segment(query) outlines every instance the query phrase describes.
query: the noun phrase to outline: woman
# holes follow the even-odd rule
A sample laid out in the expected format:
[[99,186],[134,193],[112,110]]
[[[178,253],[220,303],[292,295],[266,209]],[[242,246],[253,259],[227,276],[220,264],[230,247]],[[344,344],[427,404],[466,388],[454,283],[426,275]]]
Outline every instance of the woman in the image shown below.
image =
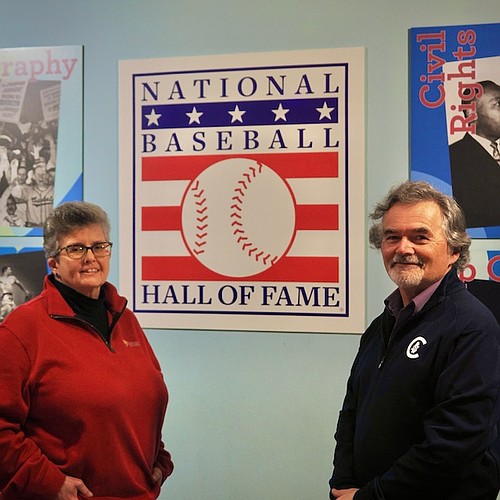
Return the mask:
[[168,396],[159,365],[137,320],[113,285],[107,282],[112,244],[109,240],[110,226],[106,213],[98,206],[85,202],[68,202],[54,209],[44,223],[44,248],[51,274],[46,277],[42,294],[15,309],[0,325],[0,500],[75,500],[79,498],[146,500],[158,497],[161,483],[172,473],[173,463],[161,440],[161,432]]

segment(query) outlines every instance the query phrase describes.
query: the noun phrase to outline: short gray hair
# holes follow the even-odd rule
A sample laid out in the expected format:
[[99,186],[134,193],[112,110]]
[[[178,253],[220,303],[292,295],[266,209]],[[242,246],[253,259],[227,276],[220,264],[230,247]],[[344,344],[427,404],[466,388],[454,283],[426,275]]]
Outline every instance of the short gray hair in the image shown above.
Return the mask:
[[459,257],[454,266],[459,270],[464,270],[470,259],[470,253],[471,237],[467,234],[465,217],[462,210],[454,198],[446,195],[432,187],[429,183],[421,181],[406,181],[401,184],[392,188],[384,199],[375,206],[374,210],[370,215],[372,225],[369,231],[369,243],[377,249],[381,248],[383,236],[382,219],[385,213],[396,203],[409,204],[426,201],[433,201],[438,205],[443,216],[443,228],[450,250],[454,253],[459,253]]
[[108,241],[111,228],[108,216],[102,208],[92,203],[81,201],[64,202],[54,209],[49,215],[45,221],[43,230],[44,248],[45,256],[48,258],[53,256],[59,251],[59,240],[74,231],[90,225],[96,224],[101,226]]

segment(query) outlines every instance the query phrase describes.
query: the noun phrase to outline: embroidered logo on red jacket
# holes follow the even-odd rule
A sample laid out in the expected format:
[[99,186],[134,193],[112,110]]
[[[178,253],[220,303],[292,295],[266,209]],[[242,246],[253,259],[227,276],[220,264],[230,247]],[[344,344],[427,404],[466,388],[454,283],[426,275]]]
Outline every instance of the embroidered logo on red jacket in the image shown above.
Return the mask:
[[122,340],[126,347],[138,347],[141,345],[139,341],[129,341],[125,339],[122,339]]

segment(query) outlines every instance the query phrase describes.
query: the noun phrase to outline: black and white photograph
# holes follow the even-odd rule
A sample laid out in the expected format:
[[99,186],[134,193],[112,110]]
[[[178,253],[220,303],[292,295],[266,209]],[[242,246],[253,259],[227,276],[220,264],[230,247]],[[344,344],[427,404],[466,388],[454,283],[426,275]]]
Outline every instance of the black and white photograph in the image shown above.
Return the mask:
[[0,291],[1,295],[0,308],[0,321],[3,321],[8,314],[17,307],[42,292],[44,276],[47,274],[46,262],[43,250],[41,250],[6,254],[0,254]]
[[[41,227],[47,216],[53,208],[59,115],[60,91],[61,84],[57,81],[38,81],[32,82],[0,81],[0,117],[16,119],[10,122],[0,121],[0,226],[19,227]],[[19,108],[15,113],[15,104]]]
[[83,166],[81,133],[82,129],[82,47],[44,47],[0,49],[0,236],[41,236],[44,222],[53,209],[64,201],[82,199],[82,184]]

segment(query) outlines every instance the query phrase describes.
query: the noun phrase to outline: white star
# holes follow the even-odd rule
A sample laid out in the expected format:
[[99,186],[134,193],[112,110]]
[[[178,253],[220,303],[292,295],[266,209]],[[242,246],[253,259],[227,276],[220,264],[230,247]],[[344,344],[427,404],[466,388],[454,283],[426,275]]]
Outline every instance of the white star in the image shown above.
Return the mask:
[[316,110],[320,113],[319,120],[326,118],[330,120],[331,120],[331,112],[336,108],[332,108],[328,107],[326,101],[323,104],[322,108],[316,108]]
[[231,123],[233,123],[236,121],[243,123],[243,121],[242,117],[246,112],[247,111],[240,110],[238,106],[239,105],[236,105],[233,111],[228,111],[228,113],[232,116]]
[[201,112],[198,112],[195,106],[193,106],[193,108],[191,112],[185,114],[189,117],[189,124],[196,123],[200,124],[200,117],[205,113]]
[[162,115],[161,114],[157,114],[154,109],[152,109],[150,114],[145,116],[148,120],[148,126],[154,124],[158,126],[159,126],[159,119]]
[[286,115],[289,111],[289,109],[284,109],[281,103],[280,103],[277,109],[273,109],[272,111],[275,115],[275,122],[281,119],[284,121],[287,121],[286,116]]

